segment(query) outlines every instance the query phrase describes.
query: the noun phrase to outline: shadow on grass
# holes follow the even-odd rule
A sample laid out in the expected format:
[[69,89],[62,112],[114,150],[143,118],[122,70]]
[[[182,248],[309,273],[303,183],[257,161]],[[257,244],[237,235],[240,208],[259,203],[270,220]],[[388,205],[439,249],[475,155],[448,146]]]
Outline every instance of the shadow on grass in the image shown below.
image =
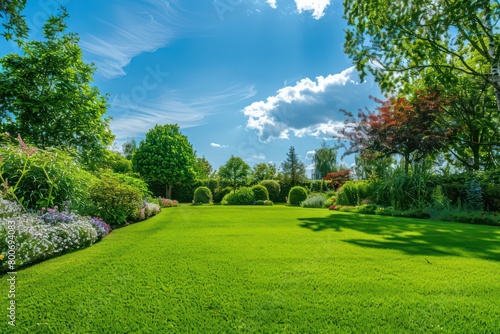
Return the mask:
[[500,261],[500,229],[496,227],[440,222],[435,221],[392,217],[384,217],[373,215],[351,214],[333,214],[328,217],[322,218],[317,217],[307,218],[299,218],[299,226],[315,232],[330,230],[341,232],[348,229],[365,233],[375,237],[362,239],[347,239],[342,241],[358,246],[370,248],[399,250],[409,254],[416,255],[442,256],[449,255],[460,256],[466,253],[471,256],[489,260]]

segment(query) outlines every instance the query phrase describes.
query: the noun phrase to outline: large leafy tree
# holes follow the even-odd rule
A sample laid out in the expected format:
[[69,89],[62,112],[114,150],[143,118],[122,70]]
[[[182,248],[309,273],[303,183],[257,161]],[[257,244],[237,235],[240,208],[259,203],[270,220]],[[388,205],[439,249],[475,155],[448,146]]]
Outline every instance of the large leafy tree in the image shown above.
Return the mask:
[[313,174],[313,178],[319,180],[326,176],[328,173],[336,171],[337,159],[337,152],[336,148],[328,146],[324,140],[320,148],[315,150],[313,158],[314,169]]
[[76,150],[85,164],[92,168],[101,159],[105,157],[105,148],[112,143],[114,137],[109,128],[109,118],[104,118],[107,108],[107,98],[101,94],[97,87],[91,85],[93,81],[94,66],[83,62],[77,35],[66,32],[65,20],[68,15],[63,9],[60,14],[49,18],[43,28],[45,41],[22,41],[21,46],[22,54],[9,54],[0,59],[1,68],[0,77],[0,131],[15,134],[19,133],[28,142],[42,148],[56,147]]
[[307,178],[306,173],[306,169],[304,164],[299,158],[295,151],[295,147],[291,146],[287,155],[287,159],[282,164],[283,177],[285,182],[289,183],[293,186],[297,185],[301,181]]
[[[494,88],[497,110],[500,110],[500,37],[498,33],[500,13],[498,0],[426,0],[416,1],[344,0],[344,14],[350,28],[346,30],[345,52],[353,58],[357,69],[361,72],[362,77],[369,71],[374,74],[382,89],[387,91],[418,78],[422,70],[434,69],[434,82],[449,82],[453,75],[460,73],[473,77]],[[475,65],[483,62],[487,67]]]
[[166,190],[166,198],[171,198],[171,190],[173,186],[182,185],[193,181],[196,175],[195,170],[196,159],[194,150],[189,142],[187,137],[182,134],[178,125],[167,124],[165,125],[157,125],[146,134],[145,140],[141,141],[135,153],[132,157],[132,162],[134,171],[139,172],[146,182],[160,184],[164,185]]
[[228,182],[236,191],[236,188],[247,183],[248,177],[251,170],[250,166],[240,157],[236,157],[232,155],[225,165],[220,167],[218,175],[222,180]]
[[404,161],[405,172],[408,173],[409,163],[420,160],[431,154],[440,150],[449,144],[455,133],[454,129],[442,126],[439,122],[440,117],[444,112],[442,106],[444,102],[436,91],[428,91],[426,92],[417,92],[413,100],[409,100],[404,97],[392,98],[385,101],[375,99],[380,105],[375,112],[364,112],[360,111],[357,120],[352,113],[344,112],[348,117],[346,125],[341,132],[341,138],[347,140],[350,144],[344,154],[361,153],[365,159],[375,158],[380,156],[401,155]]
[[259,183],[260,181],[267,180],[271,180],[275,178],[276,178],[276,174],[277,172],[276,167],[274,164],[270,163],[256,163],[253,168],[251,178],[252,176],[252,182],[255,183]]
[[24,18],[21,13],[24,8],[26,4],[26,0],[0,0],[0,18],[4,31],[2,34],[6,40],[15,40],[19,44],[22,40],[26,38],[28,34],[28,27]]

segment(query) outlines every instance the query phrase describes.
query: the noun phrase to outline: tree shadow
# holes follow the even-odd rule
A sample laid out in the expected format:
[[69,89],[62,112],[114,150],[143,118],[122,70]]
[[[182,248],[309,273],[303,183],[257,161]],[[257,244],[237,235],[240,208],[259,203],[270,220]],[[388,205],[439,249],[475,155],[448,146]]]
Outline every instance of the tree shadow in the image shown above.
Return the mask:
[[379,216],[348,213],[336,213],[326,217],[299,218],[299,226],[314,232],[330,230],[341,232],[348,229],[365,233],[375,237],[371,238],[346,239],[342,241],[362,247],[381,249],[393,249],[414,255],[445,256],[464,256],[465,252],[469,256],[496,261],[500,261],[500,228],[491,226],[483,226],[418,219],[394,217],[383,217]]

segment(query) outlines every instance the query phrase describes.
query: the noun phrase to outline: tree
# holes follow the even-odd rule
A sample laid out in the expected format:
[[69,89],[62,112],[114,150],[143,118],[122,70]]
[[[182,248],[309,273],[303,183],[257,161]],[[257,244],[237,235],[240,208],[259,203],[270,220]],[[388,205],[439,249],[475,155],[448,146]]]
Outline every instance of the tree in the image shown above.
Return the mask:
[[341,187],[342,187],[343,184],[350,180],[351,180],[350,174],[350,170],[346,169],[348,170],[342,170],[338,172],[332,172],[327,174],[323,179],[323,180],[328,181],[327,186],[333,188],[331,189],[336,190]]
[[185,184],[194,180],[195,176],[195,154],[191,144],[189,143],[188,138],[180,133],[178,125],[167,124],[165,125],[157,125],[146,134],[145,140],[141,141],[132,159],[134,171],[139,172],[144,178],[146,182],[165,185],[166,193],[166,198],[171,198],[171,190],[173,186]]
[[5,31],[2,34],[6,40],[15,40],[19,44],[23,39],[27,38],[28,34],[28,28],[26,22],[21,14],[26,4],[26,0],[2,0],[0,3],[0,19],[4,19],[2,25]]
[[201,179],[205,179],[209,178],[212,173],[213,169],[212,166],[207,159],[203,156],[202,158],[197,157],[196,160],[195,170],[198,178]]
[[321,147],[315,151],[313,158],[314,169],[313,174],[313,178],[318,180],[323,178],[330,172],[336,171],[337,157],[337,152],[335,148],[328,147],[325,141],[323,141]]
[[408,173],[409,164],[413,161],[418,161],[448,145],[454,134],[454,129],[444,128],[438,121],[440,116],[444,111],[442,107],[443,102],[438,92],[433,91],[417,92],[412,102],[404,97],[393,98],[383,101],[373,98],[381,106],[377,108],[377,112],[359,112],[358,119],[354,118],[352,113],[343,111],[349,117],[345,122],[346,126],[341,131],[341,139],[345,139],[350,142],[350,147],[346,149],[344,155],[355,153],[361,153],[365,159],[377,158],[376,152],[388,156],[398,154],[403,157],[405,172]]
[[276,167],[274,164],[268,163],[259,163],[254,165],[252,173],[252,182],[256,184],[263,180],[271,180],[275,178],[276,176]]
[[241,186],[246,184],[251,168],[242,158],[236,157],[232,155],[225,165],[220,167],[219,172],[219,176],[222,180],[230,183],[233,188],[235,193],[237,187]]
[[131,160],[133,155],[135,152],[137,148],[137,146],[135,138],[132,138],[132,139],[126,142],[122,145],[123,154],[126,159]]
[[295,147],[291,146],[288,154],[287,152],[287,157],[286,161],[282,163],[283,176],[285,181],[289,183],[293,186],[297,185],[299,182],[307,178],[306,175],[306,169],[304,163],[300,160],[295,152]]
[[65,33],[67,13],[63,10],[60,15],[50,17],[45,24],[43,30],[45,41],[21,42],[22,55],[10,54],[0,59],[1,70],[0,75],[0,131],[15,134],[19,133],[28,142],[41,148],[55,147],[76,150],[84,163],[91,168],[100,160],[105,159],[105,148],[112,143],[114,137],[109,128],[109,118],[103,118],[107,110],[107,98],[100,93],[97,87],[91,86],[95,66],[83,63],[81,50],[78,44],[78,38],[75,34]]
[[[412,1],[406,0],[397,2],[373,0],[344,0],[344,15],[350,27],[346,32],[345,52],[352,58],[362,78],[366,75],[367,70],[373,74],[383,90],[388,91],[419,77],[423,69],[433,69],[436,75],[433,82],[450,82],[450,74],[462,73],[475,78],[485,84],[494,88],[497,110],[500,111],[500,41],[497,24],[500,17],[499,5],[498,1],[482,0],[471,1],[463,0],[430,0]],[[476,63],[486,63],[486,67],[476,67]]]

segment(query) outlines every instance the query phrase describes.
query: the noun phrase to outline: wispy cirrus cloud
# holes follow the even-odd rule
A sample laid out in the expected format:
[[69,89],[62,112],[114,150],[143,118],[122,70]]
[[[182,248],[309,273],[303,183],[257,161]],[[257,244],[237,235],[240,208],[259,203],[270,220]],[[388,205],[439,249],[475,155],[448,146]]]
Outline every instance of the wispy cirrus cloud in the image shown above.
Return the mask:
[[266,1],[270,6],[271,8],[276,9],[277,7],[277,1],[275,0],[266,0]]
[[164,47],[175,37],[188,26],[185,19],[178,9],[178,1],[150,0],[133,1],[127,0],[120,3],[120,5],[114,4],[112,10],[113,16],[110,20],[96,19],[96,23],[98,30],[106,31],[106,35],[98,33],[83,35],[80,44],[91,60],[96,63],[98,69],[97,73],[107,78],[112,78],[125,75],[123,68],[130,63],[131,59],[144,52],[153,52],[159,48]]
[[243,112],[247,119],[247,129],[256,130],[260,140],[264,142],[274,139],[288,139],[291,134],[300,137],[310,136],[330,138],[337,135],[339,128],[343,126],[343,114],[338,111],[342,109],[355,110],[366,105],[369,95],[376,95],[380,92],[373,82],[358,83],[358,75],[353,66],[338,74],[317,77],[315,81],[308,78],[300,80],[293,86],[288,86],[279,90],[275,96],[270,96],[264,101],[255,102],[244,108]]
[[115,115],[110,125],[111,129],[118,139],[122,138],[139,137],[145,133],[148,129],[152,128],[157,124],[177,123],[182,128],[198,126],[206,123],[206,117],[220,112],[229,106],[236,104],[255,95],[255,90],[253,86],[234,86],[225,90],[199,97],[186,97],[175,91],[168,91],[157,97],[138,102],[133,102],[125,96],[117,96],[112,100],[111,105],[115,111]]

